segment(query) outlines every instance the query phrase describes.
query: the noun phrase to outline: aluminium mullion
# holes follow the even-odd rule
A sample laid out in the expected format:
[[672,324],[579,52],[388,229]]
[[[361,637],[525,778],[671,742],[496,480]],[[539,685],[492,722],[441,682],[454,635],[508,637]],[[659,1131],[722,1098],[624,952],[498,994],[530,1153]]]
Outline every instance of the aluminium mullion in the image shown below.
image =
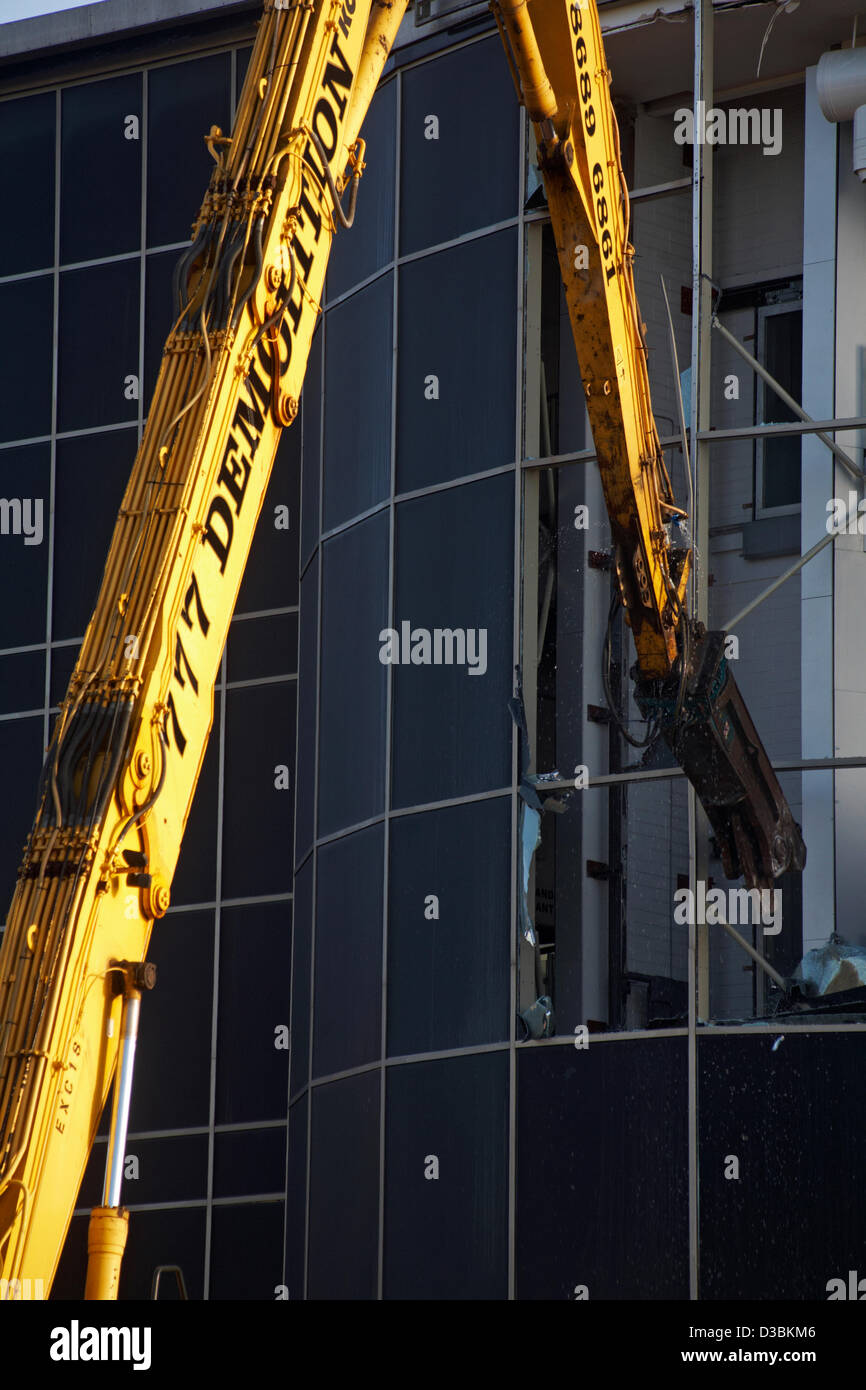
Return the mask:
[[[513,1302],[516,1296],[516,1227],[517,1097],[516,1024],[518,1001],[518,905],[517,878],[519,859],[519,815],[517,786],[520,774],[518,732],[512,721],[510,813],[509,934],[508,1122],[507,1149],[507,1299]],[[515,371],[515,440],[514,463],[510,465],[514,476],[513,564],[512,583],[512,669],[519,668],[521,660],[522,612],[523,501],[524,483],[520,461],[523,457],[524,363],[526,347],[525,316],[525,269],[526,226],[524,216],[527,131],[525,106],[520,104],[517,149],[518,167],[517,280]]]
[[321,389],[318,402],[319,420],[317,455],[315,462],[318,491],[317,537],[311,558],[318,556],[317,587],[315,689],[313,793],[313,829],[310,855],[312,862],[310,941],[307,1093],[307,1112],[305,1172],[304,1218],[303,1299],[307,1300],[309,1279],[310,1178],[313,1116],[312,1111],[312,1083],[315,1006],[314,988],[315,979],[316,917],[317,912],[319,748],[322,652],[322,621],[324,546],[322,540],[324,501],[324,478],[323,473],[325,410],[325,356],[327,329],[327,314],[323,312],[321,320]]
[[59,292],[61,176],[62,136],[62,111],[61,94],[59,88],[55,93],[54,244],[52,326],[52,369],[49,478],[45,638],[46,646],[44,685],[43,742],[47,749],[50,737],[51,701],[51,688],[54,564],[58,402],[59,387],[58,376],[59,354]]
[[[394,668],[389,664],[386,668],[386,716],[383,857],[383,890],[379,1096],[379,1152],[377,1245],[377,1301],[384,1301],[386,1143],[387,1139],[388,957],[390,895],[389,891],[391,838],[390,824],[392,793],[392,753],[394,733]],[[392,303],[390,465],[388,557],[388,622],[393,628],[396,599],[397,398],[399,362],[399,259],[401,224],[401,186],[403,75],[399,70],[396,75],[395,126],[394,235],[391,266],[392,282]]]
[[211,1047],[209,1079],[208,1147],[204,1265],[204,1300],[208,1300],[210,1288],[210,1272],[212,1241],[213,1184],[215,1151],[216,1074],[217,1062],[220,950],[222,855],[224,819],[225,773],[225,728],[227,699],[225,685],[227,655],[224,647],[220,664],[220,673],[216,688],[219,693],[220,709],[218,736],[218,770],[216,839],[214,872],[215,888],[212,988]]
[[140,162],[140,237],[139,330],[137,440],[140,448],[144,429],[145,345],[146,332],[147,214],[148,105],[148,76],[146,68],[141,74]]

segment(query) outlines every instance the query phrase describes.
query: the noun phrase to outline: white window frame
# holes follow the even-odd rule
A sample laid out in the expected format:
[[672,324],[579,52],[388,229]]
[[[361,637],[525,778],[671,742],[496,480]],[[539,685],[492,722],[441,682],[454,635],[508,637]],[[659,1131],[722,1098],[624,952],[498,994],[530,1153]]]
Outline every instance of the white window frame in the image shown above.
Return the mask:
[[[763,506],[765,440],[760,438],[756,440],[755,518],[773,517],[801,513],[801,502],[771,507]],[[803,299],[792,300],[756,307],[756,333],[757,359],[764,365],[766,350],[766,323],[769,318],[786,313],[800,313],[802,323]],[[767,406],[774,394],[769,386],[759,377],[757,381],[757,392],[756,413],[758,422],[765,423]]]

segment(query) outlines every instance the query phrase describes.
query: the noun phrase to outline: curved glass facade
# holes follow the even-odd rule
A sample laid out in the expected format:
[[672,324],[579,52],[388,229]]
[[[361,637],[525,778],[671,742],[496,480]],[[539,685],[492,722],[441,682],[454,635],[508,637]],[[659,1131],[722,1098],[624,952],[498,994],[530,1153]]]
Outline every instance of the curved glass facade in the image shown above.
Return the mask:
[[[497,38],[486,37],[395,70],[380,86],[366,122],[367,166],[354,229],[337,238],[304,406],[303,439],[299,787],[292,1015],[291,1142],[286,1271],[297,1271],[291,1297],[507,1297],[508,1288],[508,1085],[511,1005],[512,693],[515,637],[515,555],[521,451],[519,307],[522,299],[521,122]],[[483,109],[490,158],[468,160],[467,140]]]

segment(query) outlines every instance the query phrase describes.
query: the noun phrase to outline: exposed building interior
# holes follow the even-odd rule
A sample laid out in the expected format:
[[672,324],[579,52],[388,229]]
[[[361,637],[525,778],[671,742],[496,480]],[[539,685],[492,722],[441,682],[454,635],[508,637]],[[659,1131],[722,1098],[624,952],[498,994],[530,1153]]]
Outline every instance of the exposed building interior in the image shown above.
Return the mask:
[[[534,133],[487,4],[416,0],[403,21],[360,133],[366,144],[354,226],[337,229],[296,419],[283,430],[215,686],[214,720],[168,906],[151,939],[159,986],[144,998],[123,1185],[131,1223],[119,1297],[149,1298],[156,1266],[181,1267],[189,1298],[210,1300],[825,1299],[828,1281],[857,1267],[866,1221],[859,1161],[866,1137],[845,1122],[866,1098],[866,922],[860,909],[866,790],[865,520],[861,524],[866,432],[866,32],[855,0],[598,0],[627,199],[623,198],[655,430],[672,494],[663,543],[692,556],[688,612],[725,639],[724,654],[807,851],[767,887],[725,876],[725,848],[637,683],[636,629],[623,603],[621,538],[612,530],[588,397]],[[259,0],[110,0],[0,26],[0,159],[30,216],[0,222],[0,315],[15,331],[0,380],[0,571],[12,600],[0,608],[0,742],[6,785],[0,842],[0,892],[11,902],[46,752],[86,629],[176,310],[172,288],[222,137],[234,125],[261,10]],[[109,1108],[105,1108],[51,1296],[76,1300],[84,1289],[88,1211],[101,1200]],[[746,780],[760,763],[747,731]]]

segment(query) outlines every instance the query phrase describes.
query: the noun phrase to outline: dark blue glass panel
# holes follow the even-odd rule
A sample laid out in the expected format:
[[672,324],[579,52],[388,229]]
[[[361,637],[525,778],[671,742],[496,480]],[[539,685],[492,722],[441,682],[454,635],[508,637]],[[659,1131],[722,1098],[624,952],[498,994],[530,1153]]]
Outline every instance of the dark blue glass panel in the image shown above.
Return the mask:
[[395,630],[401,644],[389,654],[401,658],[394,668],[393,804],[400,806],[426,803],[502,787],[510,782],[512,724],[508,704],[512,689],[513,476],[508,474],[399,504],[397,509]]
[[290,892],[292,881],[291,847],[293,840],[295,725],[295,682],[238,688],[228,691],[225,736],[225,783],[222,870],[222,895],[229,898]]
[[215,695],[215,712],[213,725],[195,792],[192,808],[182,839],[180,855],[171,887],[173,904],[211,902],[215,900],[217,889],[216,845],[219,790],[219,735],[221,695],[218,691]]
[[[79,430],[137,419],[139,404],[135,390],[140,391],[139,371],[140,263],[137,259],[64,272],[60,276],[58,383],[58,430],[63,431]],[[94,333],[94,319],[99,320],[99,330]],[[129,378],[138,381],[137,389]]]
[[290,901],[222,909],[220,929],[220,976],[216,1102],[216,1123],[233,1123],[286,1118],[289,1052],[284,1046],[276,1046],[289,1022],[289,985],[292,905]]
[[325,1076],[370,1062],[380,1056],[381,1023],[382,917],[384,830],[380,824],[318,848],[313,1049],[313,1076]]
[[0,658],[0,714],[10,714],[33,710],[44,706],[45,690],[45,651],[19,653]]
[[60,258],[62,263],[91,260],[141,248],[141,226],[142,76],[131,75],[66,88],[61,91],[61,132]]
[[15,350],[4,355],[3,369],[0,373],[0,440],[9,441],[49,435],[52,424],[53,277],[46,276],[0,284],[0,320],[10,332],[14,324]]
[[[7,535],[0,535],[0,590],[7,599],[0,607],[0,647],[35,645],[45,641],[50,510],[51,506],[50,447],[46,444],[0,450],[0,495],[7,500]],[[13,498],[20,503],[20,512],[15,508]]]
[[296,876],[295,883],[292,970],[291,984],[292,992],[291,1015],[290,1092],[293,1097],[308,1081],[310,1044],[309,1036],[310,1020],[310,984],[312,927],[313,861],[310,857]]
[[318,681],[318,557],[305,573],[301,583],[301,604],[299,650],[298,717],[296,824],[295,862],[300,861],[312,845],[314,829],[316,730],[316,716]]
[[325,532],[363,512],[387,496],[390,487],[393,282],[390,275],[384,276],[328,312],[325,332],[324,490],[323,525]]
[[511,463],[515,455],[515,398],[516,234],[505,231],[405,265],[400,270],[397,429],[397,490],[405,492]]
[[308,1298],[334,1300],[375,1299],[377,1295],[379,1180],[379,1115],[380,1075],[378,1070],[314,1089],[310,1181],[309,1276]]
[[303,460],[301,538],[301,569],[305,568],[319,537],[319,518],[321,471],[322,352],[324,334],[318,326],[312,344],[301,402],[303,439]]
[[5,790],[0,815],[0,921],[4,921],[14,892],[18,868],[23,854],[25,840],[30,831],[37,807],[37,794],[44,757],[43,721],[41,715],[24,720],[0,721],[0,765],[3,769]]
[[298,614],[280,614],[274,616],[248,619],[233,622],[230,629],[227,658],[227,678],[229,682],[255,680],[297,673]]
[[[122,1196],[123,1204],[128,1207],[205,1199],[207,1195],[208,1137],[205,1133],[148,1139],[130,1136],[126,1144]],[[91,1208],[102,1204],[107,1147],[104,1142],[96,1142],[93,1147],[77,1202],[77,1206]],[[132,1178],[128,1161],[132,1156],[138,1160],[138,1176]]]
[[286,1172],[286,1128],[281,1127],[215,1134],[213,1185],[215,1197],[231,1197],[282,1192],[285,1186]]
[[285,1277],[290,1300],[302,1300],[304,1296],[305,1238],[307,1199],[306,1188],[308,1097],[306,1093],[289,1111],[287,1180]]
[[388,515],[380,513],[330,540],[324,547],[318,801],[319,834],[324,835],[382,813],[384,802],[384,769],[386,669],[379,659],[379,633],[386,627],[388,595]]
[[157,965],[158,977],[157,987],[145,997],[142,1008],[130,1121],[130,1132],[207,1125],[210,1111],[210,1044],[212,1021],[214,911],[170,912],[154,926],[147,957]]
[[[491,38],[406,71],[403,81],[401,161],[401,256],[472,231],[517,216],[519,141],[519,109],[500,40]],[[483,158],[471,155],[471,140],[483,130],[492,136],[483,141]]]
[[295,606],[298,602],[299,497],[300,486],[301,430],[298,421],[283,430],[271,470],[271,475],[254,536],[236,607],[238,613],[257,612],[272,608]]
[[55,92],[12,100],[0,103],[0,162],[7,191],[13,189],[17,207],[27,212],[26,217],[8,215],[0,220],[0,265],[4,276],[51,266],[54,260],[55,186]]
[[510,797],[391,819],[388,954],[388,1055],[430,1052],[503,1040],[508,1037],[509,985],[511,814]]
[[189,238],[191,225],[199,211],[213,165],[203,139],[215,123],[227,134],[230,126],[230,55],[226,53],[151,70],[148,75],[147,246],[154,247],[183,241]]
[[54,586],[52,636],[56,640],[83,636],[95,605],[118,512],[136,453],[137,439],[135,430],[122,430],[58,440],[56,455]]
[[392,259],[394,242],[394,204],[396,157],[396,83],[392,81],[379,89],[371,102],[360,135],[366,140],[365,169],[360,183],[354,224],[346,234],[338,231],[333,243],[328,267],[327,299],[334,299],[375,272]]

